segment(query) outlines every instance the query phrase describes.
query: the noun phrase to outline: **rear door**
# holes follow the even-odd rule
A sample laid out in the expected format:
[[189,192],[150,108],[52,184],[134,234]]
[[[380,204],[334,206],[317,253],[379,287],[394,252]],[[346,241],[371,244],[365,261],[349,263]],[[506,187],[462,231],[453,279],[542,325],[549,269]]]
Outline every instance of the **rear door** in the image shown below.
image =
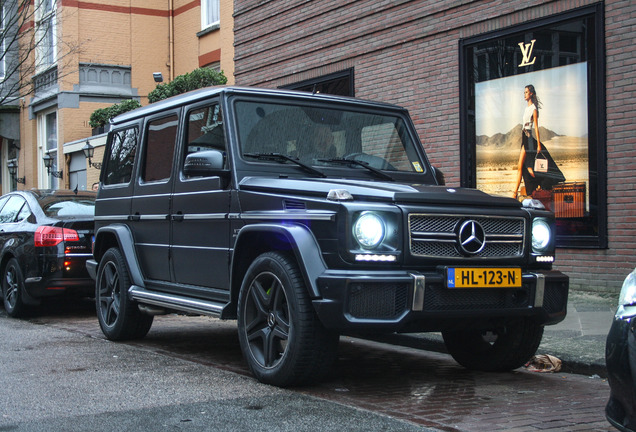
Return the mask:
[[173,178],[173,163],[179,126],[179,108],[147,118],[144,124],[140,157],[139,172],[135,181],[131,211],[131,226],[133,227],[135,246],[140,266],[147,281],[170,282],[172,278],[169,260],[171,197]]
[[133,179],[135,172],[135,164],[139,143],[140,129],[137,121],[117,128],[109,133],[104,162],[100,178],[102,185],[95,207],[95,230],[110,224],[124,224],[130,226],[131,222],[131,208],[133,184]]

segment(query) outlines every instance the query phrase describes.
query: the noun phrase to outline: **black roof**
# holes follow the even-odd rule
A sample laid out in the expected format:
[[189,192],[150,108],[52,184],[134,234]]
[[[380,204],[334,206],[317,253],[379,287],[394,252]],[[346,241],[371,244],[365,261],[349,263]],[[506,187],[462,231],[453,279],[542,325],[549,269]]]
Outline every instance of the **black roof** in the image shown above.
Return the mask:
[[269,89],[254,87],[224,86],[213,86],[191,91],[180,95],[174,96],[122,114],[111,120],[111,124],[119,124],[144,116],[167,109],[193,103],[204,99],[222,94],[232,94],[250,96],[257,96],[261,95],[268,96],[289,96],[306,99],[327,101],[325,100],[337,101],[352,104],[363,104],[368,106],[370,104],[379,108],[398,110],[406,110],[403,108],[392,104],[370,101],[349,97],[324,94],[313,94],[308,92],[277,89]]

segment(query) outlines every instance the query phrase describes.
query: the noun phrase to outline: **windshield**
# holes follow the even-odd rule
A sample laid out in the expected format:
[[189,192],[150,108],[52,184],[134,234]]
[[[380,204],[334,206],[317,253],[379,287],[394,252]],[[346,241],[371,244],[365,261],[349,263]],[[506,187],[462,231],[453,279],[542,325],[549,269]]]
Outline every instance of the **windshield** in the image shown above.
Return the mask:
[[[365,165],[371,168],[379,170],[413,172],[424,172],[423,168],[403,120],[397,116],[335,109],[323,106],[305,106],[270,102],[238,101],[235,105],[242,157],[247,155],[247,160],[253,160],[260,155],[281,155],[296,159],[304,164],[318,166],[342,166],[348,164],[347,160],[356,161],[348,165],[352,168],[364,169]],[[259,158],[268,161],[273,159]]]

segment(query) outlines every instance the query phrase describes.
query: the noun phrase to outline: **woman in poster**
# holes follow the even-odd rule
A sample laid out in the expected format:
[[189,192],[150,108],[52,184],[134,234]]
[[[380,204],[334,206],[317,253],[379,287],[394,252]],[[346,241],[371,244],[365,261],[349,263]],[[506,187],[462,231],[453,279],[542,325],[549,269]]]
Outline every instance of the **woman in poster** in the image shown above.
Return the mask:
[[[551,189],[554,184],[566,180],[543,144],[541,143],[538,123],[539,111],[541,104],[533,85],[527,85],[524,89],[524,98],[527,104],[523,114],[522,131],[522,141],[517,170],[516,186],[512,194],[513,198],[517,199],[519,187],[523,178],[525,189],[525,195],[530,196],[539,187],[543,189]],[[535,159],[541,154],[547,161],[548,167],[548,172],[542,173],[536,173],[534,170]],[[536,141],[533,136],[533,129],[536,137]]]

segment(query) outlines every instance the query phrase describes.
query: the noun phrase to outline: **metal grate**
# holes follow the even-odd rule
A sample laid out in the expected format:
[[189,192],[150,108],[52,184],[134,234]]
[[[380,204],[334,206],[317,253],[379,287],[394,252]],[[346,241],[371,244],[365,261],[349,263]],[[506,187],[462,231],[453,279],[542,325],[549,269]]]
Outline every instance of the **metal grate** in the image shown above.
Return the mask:
[[424,310],[429,311],[475,310],[502,309],[506,307],[505,294],[502,290],[492,290],[488,291],[482,290],[450,290],[441,289],[437,290],[427,290],[424,302]]
[[407,308],[407,302],[408,284],[382,283],[360,283],[351,285],[349,300],[349,312],[352,317],[363,319],[394,319],[400,316]]

